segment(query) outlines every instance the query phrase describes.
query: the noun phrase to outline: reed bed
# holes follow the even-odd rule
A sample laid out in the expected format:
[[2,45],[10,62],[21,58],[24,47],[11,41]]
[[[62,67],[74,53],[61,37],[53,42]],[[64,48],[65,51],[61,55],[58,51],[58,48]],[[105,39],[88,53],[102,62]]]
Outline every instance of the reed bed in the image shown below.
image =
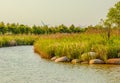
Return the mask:
[[33,45],[33,43],[40,37],[37,35],[1,35],[0,38],[0,47],[5,47],[12,46],[25,45]]
[[112,35],[110,39],[108,40],[106,36],[107,35],[95,34],[90,34],[82,33],[80,34],[61,34],[47,35],[41,36],[34,44],[34,51],[38,53],[39,53],[42,58],[46,58],[48,59],[55,56],[58,57],[67,56],[70,60],[74,59],[78,59],[87,58],[85,57],[81,57],[81,55],[82,55],[89,52],[93,51],[96,52],[97,55],[96,58],[99,58],[105,61],[110,58],[119,58],[118,53],[120,53],[120,36]]

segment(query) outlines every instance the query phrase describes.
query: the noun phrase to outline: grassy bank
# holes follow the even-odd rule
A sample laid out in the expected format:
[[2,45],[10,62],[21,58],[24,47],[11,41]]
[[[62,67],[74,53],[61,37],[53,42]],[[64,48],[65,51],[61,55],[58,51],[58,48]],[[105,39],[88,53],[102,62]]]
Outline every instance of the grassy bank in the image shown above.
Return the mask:
[[35,35],[1,35],[0,38],[0,47],[5,47],[12,46],[25,45],[33,45],[34,41],[38,39],[39,36]]
[[80,34],[60,34],[42,35],[41,36],[35,35],[1,35],[0,38],[0,47],[16,46],[21,45],[33,45],[34,43],[34,51],[39,54],[42,58],[46,58],[49,59],[55,56],[58,57],[67,56],[70,60],[75,59],[79,59],[84,61],[88,61],[92,59],[93,59],[93,57],[88,56],[88,52],[95,52],[96,54],[94,58],[102,59],[103,60],[105,61],[110,58],[119,58],[120,56],[120,36],[114,35],[114,33],[108,41],[106,34],[95,34],[97,33],[90,34],[86,33],[82,33]]
[[50,58],[55,56],[57,57],[66,56],[70,59],[75,59],[88,60],[88,62],[91,58],[90,57],[86,55],[87,56],[81,56],[87,54],[89,52],[94,52],[96,53],[96,57],[94,58],[97,58],[101,59],[105,61],[109,58],[117,58],[119,57],[118,54],[120,51],[120,36],[112,35],[111,36],[110,40],[107,39],[106,35],[95,34],[91,34],[83,33],[81,34],[61,34],[51,35],[47,35],[43,37],[40,37],[38,41],[35,42],[34,47],[35,52],[39,53],[42,58]]

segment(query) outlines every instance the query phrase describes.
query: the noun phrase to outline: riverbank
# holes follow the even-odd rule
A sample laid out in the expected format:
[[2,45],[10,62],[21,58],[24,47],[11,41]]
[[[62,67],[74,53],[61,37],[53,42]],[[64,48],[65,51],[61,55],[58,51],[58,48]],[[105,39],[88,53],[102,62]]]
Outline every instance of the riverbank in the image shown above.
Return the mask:
[[[120,66],[118,65],[108,65],[110,64],[104,65],[101,64],[99,65],[77,64],[76,65],[68,63],[57,63],[57,64],[52,61],[48,60],[45,60],[36,55],[33,50],[33,46],[14,46],[16,47],[0,48],[0,83],[119,83],[120,79],[119,80],[120,74]],[[93,75],[92,77],[90,76]],[[99,80],[98,78],[99,76]]]
[[99,34],[91,34],[83,33],[81,34],[60,34],[42,35],[1,35],[0,38],[0,47],[18,46],[21,45],[34,45],[34,51],[39,54],[42,58],[49,59],[50,59],[56,62],[65,62],[80,63],[85,64],[83,63],[96,64],[120,64],[120,37],[115,35],[112,35],[110,39],[111,40],[109,40],[102,35],[102,36]]
[[88,34],[84,33],[82,34],[67,34],[61,35],[61,34],[49,36],[45,38],[39,38],[39,40],[35,42],[34,47],[34,51],[39,54],[43,58],[54,60],[56,62],[65,62],[80,63],[99,64],[120,64],[120,45],[119,47],[120,41],[120,37],[113,34],[109,40],[104,36],[106,35],[94,34]]
[[0,38],[0,47],[6,47],[13,46],[26,45],[33,45],[33,43],[40,37],[37,35],[1,35]]

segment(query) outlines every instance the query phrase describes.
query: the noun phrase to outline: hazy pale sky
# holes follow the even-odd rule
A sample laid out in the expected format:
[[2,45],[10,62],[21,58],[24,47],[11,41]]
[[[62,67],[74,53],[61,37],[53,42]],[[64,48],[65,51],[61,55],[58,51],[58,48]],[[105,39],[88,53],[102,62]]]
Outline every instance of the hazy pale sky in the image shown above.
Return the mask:
[[120,0],[0,0],[0,21],[2,21],[6,23],[8,22],[11,23],[20,23],[30,25],[41,25],[41,21],[43,21],[45,24],[54,25],[52,26],[57,25],[63,24],[68,25],[75,24],[76,26],[83,25],[83,26],[88,25],[93,25],[97,24],[100,20],[102,17],[103,19],[105,18],[109,8],[113,6],[114,6],[115,3],[119,1]]

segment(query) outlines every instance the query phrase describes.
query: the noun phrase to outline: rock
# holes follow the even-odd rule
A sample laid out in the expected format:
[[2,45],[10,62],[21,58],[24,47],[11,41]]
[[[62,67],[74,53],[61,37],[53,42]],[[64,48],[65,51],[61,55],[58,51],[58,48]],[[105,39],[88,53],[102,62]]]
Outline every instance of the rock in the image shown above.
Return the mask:
[[91,59],[95,59],[96,57],[96,53],[94,52],[88,52],[88,56],[89,55]]
[[88,61],[92,59],[96,59],[97,56],[95,52],[87,52],[89,53],[85,53],[81,55],[82,62],[83,61]]
[[106,63],[109,64],[119,64],[120,66],[120,58],[111,58],[113,59],[108,59]]
[[51,58],[52,61],[54,61],[58,58],[54,56],[54,57]]
[[12,46],[16,46],[17,44],[18,43],[14,40],[13,40],[9,42],[9,45]]
[[74,64],[78,63],[82,60],[77,59],[73,59],[71,62]]
[[85,62],[81,62],[81,64],[88,64],[90,62],[87,61],[83,61]]
[[70,60],[65,56],[58,58],[54,61],[57,62],[68,62]]
[[81,55],[81,60],[84,61],[89,61],[89,58],[88,53],[85,53]]
[[93,59],[89,61],[89,64],[104,64],[105,62],[103,60],[97,59]]

